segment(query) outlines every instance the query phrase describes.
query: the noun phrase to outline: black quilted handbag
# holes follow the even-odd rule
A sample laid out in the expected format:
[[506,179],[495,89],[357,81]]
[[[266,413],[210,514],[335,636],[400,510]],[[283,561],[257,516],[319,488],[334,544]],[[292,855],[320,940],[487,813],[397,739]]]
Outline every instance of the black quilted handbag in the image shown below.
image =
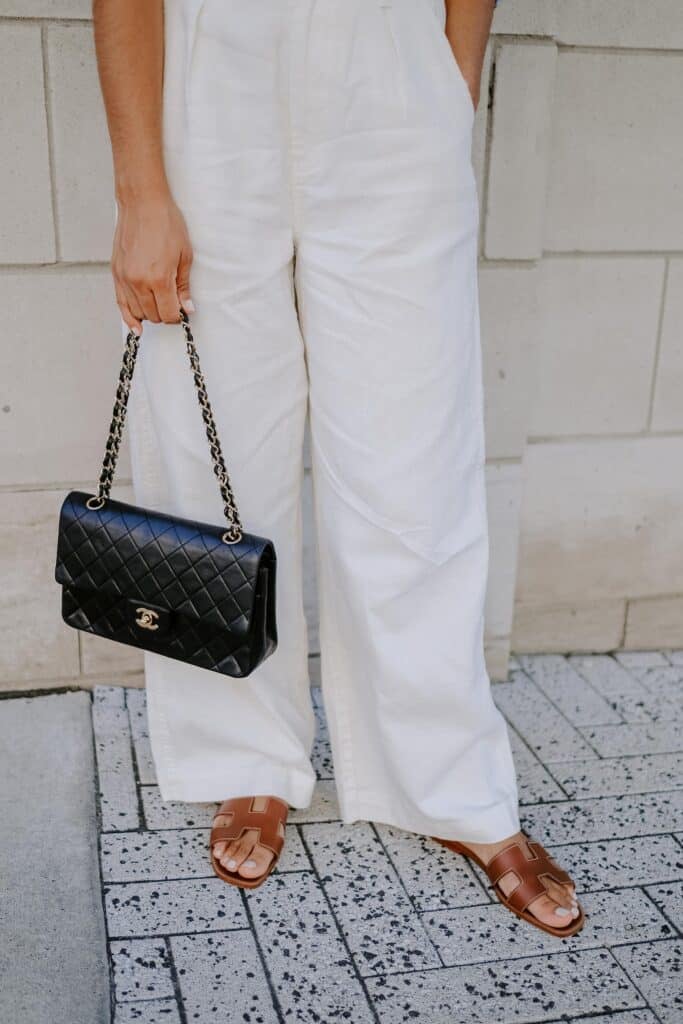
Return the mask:
[[246,676],[277,648],[275,604],[276,556],[272,541],[243,532],[187,316],[181,310],[181,321],[216,476],[223,501],[228,527],[210,525],[152,511],[109,498],[119,452],[139,340],[132,330],[128,335],[97,495],[72,490],[62,502],[55,577],[62,588],[62,614],[65,622],[72,627],[234,677]]

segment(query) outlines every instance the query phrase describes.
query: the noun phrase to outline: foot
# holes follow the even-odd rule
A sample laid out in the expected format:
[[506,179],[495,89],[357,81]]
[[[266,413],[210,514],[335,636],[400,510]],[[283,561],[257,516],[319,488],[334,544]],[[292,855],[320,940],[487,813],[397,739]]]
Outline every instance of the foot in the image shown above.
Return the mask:
[[[240,839],[229,842],[220,842],[216,844],[213,851],[216,859],[226,871],[237,874],[246,879],[254,879],[265,873],[269,867],[274,857],[273,851],[257,843],[259,833],[255,830],[248,830]],[[264,811],[268,803],[268,797],[255,797],[253,809],[257,811]],[[216,815],[213,824],[217,826],[228,826],[232,820],[230,815]]]
[[[551,879],[543,879],[548,894],[539,896],[529,904],[528,911],[542,923],[555,928],[564,927],[580,916],[574,883],[560,884]],[[460,843],[487,864],[497,854],[514,843],[519,842],[525,853],[532,859],[526,837],[522,832],[518,833],[498,843],[490,844]],[[514,873],[510,872],[501,877],[498,883],[505,896],[509,896],[518,884],[518,878]]]

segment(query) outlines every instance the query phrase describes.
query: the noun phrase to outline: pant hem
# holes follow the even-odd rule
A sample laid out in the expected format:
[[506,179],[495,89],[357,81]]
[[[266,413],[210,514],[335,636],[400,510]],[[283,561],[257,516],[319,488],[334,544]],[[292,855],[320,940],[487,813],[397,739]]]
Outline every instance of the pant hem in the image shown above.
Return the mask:
[[494,843],[510,837],[520,831],[519,814],[517,800],[510,799],[479,812],[469,814],[461,819],[434,819],[416,814],[397,813],[386,804],[374,804],[357,801],[347,804],[342,813],[342,822],[347,825],[359,820],[372,821],[417,834],[464,842],[481,843]]
[[193,803],[217,803],[228,799],[246,796],[268,795],[278,797],[295,809],[306,809],[310,804],[315,783],[315,778],[284,772],[275,772],[267,774],[253,772],[243,779],[232,779],[226,782],[215,776],[199,779],[183,780],[158,778],[160,793],[163,801],[175,801]]

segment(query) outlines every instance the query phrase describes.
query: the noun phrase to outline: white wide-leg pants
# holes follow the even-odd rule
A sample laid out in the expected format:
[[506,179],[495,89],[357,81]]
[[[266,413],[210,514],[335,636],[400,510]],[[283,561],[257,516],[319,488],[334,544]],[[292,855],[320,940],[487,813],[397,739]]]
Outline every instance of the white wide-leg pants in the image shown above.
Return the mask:
[[[165,0],[164,155],[173,193],[186,218],[194,250],[191,290],[196,309],[192,322],[208,389],[245,528],[273,539],[278,555],[278,650],[251,677],[238,681],[147,653],[146,674],[152,747],[163,799],[212,801],[240,795],[275,794],[297,808],[308,805],[315,783],[309,758],[313,736],[302,591],[302,445],[307,405],[310,413],[319,586],[322,683],[342,818],[383,821],[408,830],[473,841],[496,841],[518,830],[516,782],[505,724],[492,701],[482,642],[488,549],[477,284],[477,200],[471,163],[472,103],[444,34],[441,0]],[[131,412],[133,478],[137,502],[206,521],[222,522],[221,505],[179,327],[145,323]]]

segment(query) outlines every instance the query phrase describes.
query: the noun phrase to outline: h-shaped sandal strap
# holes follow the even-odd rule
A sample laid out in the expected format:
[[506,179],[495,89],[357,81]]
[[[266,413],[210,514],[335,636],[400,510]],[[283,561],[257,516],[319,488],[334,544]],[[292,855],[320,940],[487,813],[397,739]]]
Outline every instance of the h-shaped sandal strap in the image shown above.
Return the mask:
[[280,828],[284,831],[288,808],[284,801],[274,797],[269,797],[266,809],[262,811],[253,809],[254,798],[246,797],[227,800],[221,805],[215,817],[232,815],[232,821],[227,825],[216,825],[212,827],[210,840],[211,846],[219,842],[229,842],[239,839],[246,831],[256,831],[258,835],[257,843],[273,852],[278,858],[284,846],[284,837],[281,833]]
[[490,860],[486,867],[486,872],[490,880],[495,887],[499,886],[500,879],[510,872],[517,877],[517,885],[508,895],[502,894],[505,901],[519,913],[523,913],[534,900],[543,895],[548,895],[548,890],[541,879],[550,877],[559,884],[571,884],[571,877],[551,860],[544,848],[538,843],[528,841],[529,848],[533,856],[529,859],[520,843],[515,843],[501,851]]

